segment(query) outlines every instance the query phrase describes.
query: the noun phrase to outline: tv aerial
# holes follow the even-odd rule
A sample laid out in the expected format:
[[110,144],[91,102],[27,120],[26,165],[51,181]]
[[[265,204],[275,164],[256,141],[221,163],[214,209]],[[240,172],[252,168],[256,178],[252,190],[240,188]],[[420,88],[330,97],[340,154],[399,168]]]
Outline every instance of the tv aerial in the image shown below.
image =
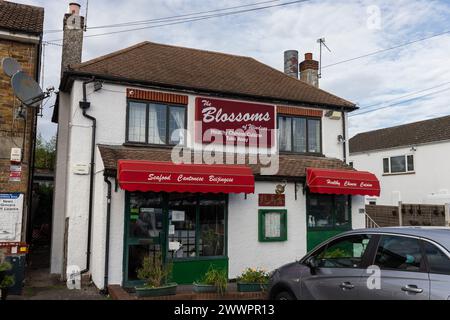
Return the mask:
[[7,76],[11,78],[11,86],[13,90],[15,96],[27,107],[38,107],[41,101],[49,97],[54,90],[54,88],[49,88],[44,92],[36,81],[23,71],[22,70],[19,63],[15,59],[8,57],[2,59],[2,68],[4,72]]
[[325,43],[325,38],[320,38],[317,40],[317,44],[318,42],[320,46],[320,52],[319,65],[319,69],[318,78],[321,78],[322,74],[322,47],[325,47],[330,53],[331,51]]

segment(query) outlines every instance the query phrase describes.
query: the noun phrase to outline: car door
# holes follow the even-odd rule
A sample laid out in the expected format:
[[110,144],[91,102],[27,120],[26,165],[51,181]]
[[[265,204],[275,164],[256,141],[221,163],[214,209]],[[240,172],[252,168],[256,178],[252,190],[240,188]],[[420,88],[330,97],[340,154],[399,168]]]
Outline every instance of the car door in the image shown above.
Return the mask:
[[358,296],[360,277],[365,270],[363,266],[365,254],[367,248],[370,240],[371,235],[356,234],[341,237],[330,242],[314,252],[312,256],[315,262],[315,268],[305,269],[301,278],[302,294],[302,298],[322,300],[327,299],[356,299]]
[[450,261],[449,254],[444,248],[440,249],[437,245],[432,243],[428,241],[423,241],[424,250],[426,255],[427,264],[429,272],[430,288],[430,299],[439,300],[450,300]]
[[[360,298],[365,299],[389,299],[404,300],[429,299],[430,289],[429,291],[430,284],[429,277],[426,268],[426,263],[420,239],[408,236],[395,235],[381,235],[375,252],[373,265],[369,266],[369,270],[379,271],[374,273],[365,272],[361,277],[362,281],[360,288]],[[369,280],[373,280],[370,285],[368,285]]]

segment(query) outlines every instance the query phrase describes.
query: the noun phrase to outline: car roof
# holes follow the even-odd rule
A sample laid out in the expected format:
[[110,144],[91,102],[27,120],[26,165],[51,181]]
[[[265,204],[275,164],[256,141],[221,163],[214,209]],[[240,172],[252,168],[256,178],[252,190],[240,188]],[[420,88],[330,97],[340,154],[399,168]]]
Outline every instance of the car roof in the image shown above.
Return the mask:
[[424,238],[431,240],[438,243],[450,252],[450,227],[381,227],[379,228],[361,229],[357,229],[340,234],[340,236],[344,235],[355,234],[364,234],[368,233],[377,234],[381,234],[385,233],[402,235],[413,236]]

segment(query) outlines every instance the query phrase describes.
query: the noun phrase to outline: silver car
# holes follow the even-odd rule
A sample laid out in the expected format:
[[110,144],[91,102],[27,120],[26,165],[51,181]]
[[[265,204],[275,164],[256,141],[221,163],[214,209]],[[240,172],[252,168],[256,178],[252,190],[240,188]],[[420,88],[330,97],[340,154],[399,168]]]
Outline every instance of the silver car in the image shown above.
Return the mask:
[[299,261],[285,265],[277,269],[272,273],[268,290],[269,298],[278,300],[335,299],[437,299],[450,300],[450,228],[440,227],[397,227],[393,228],[363,229],[346,232],[334,237],[318,246]]

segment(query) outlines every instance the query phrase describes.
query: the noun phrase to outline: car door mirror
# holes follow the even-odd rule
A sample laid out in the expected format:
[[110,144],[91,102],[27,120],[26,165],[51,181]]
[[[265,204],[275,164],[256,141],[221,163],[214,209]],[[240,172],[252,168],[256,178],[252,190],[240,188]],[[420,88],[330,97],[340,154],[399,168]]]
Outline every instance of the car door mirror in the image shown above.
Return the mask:
[[310,256],[305,262],[305,265],[309,267],[311,274],[313,274],[313,276],[316,272],[317,267],[318,269],[318,263],[315,257],[314,256]]

